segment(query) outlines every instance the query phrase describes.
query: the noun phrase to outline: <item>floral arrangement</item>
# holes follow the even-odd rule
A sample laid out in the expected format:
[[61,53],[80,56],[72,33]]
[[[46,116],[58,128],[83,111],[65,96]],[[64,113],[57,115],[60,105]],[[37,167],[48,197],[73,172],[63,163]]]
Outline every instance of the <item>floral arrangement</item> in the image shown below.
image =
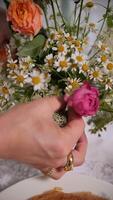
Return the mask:
[[[11,0],[9,3],[8,0],[4,0],[7,6],[7,19],[9,23],[12,35],[9,42],[0,52],[1,65],[0,70],[0,108],[2,112],[8,109],[18,103],[23,102],[27,102],[39,97],[43,97],[49,95],[63,95],[68,107],[72,107],[76,113],[82,116],[90,116],[89,123],[93,124],[90,132],[95,133],[104,129],[107,124],[113,121],[113,50],[107,45],[105,33],[101,31],[106,23],[107,25],[107,29],[112,31],[113,23],[112,17],[113,13],[112,9],[110,5],[111,1],[107,0],[107,6],[97,4],[92,0],[74,0],[73,3],[74,9],[72,19],[70,25],[64,16],[60,4],[60,0]],[[100,29],[98,30],[95,23],[90,21],[90,16],[95,6],[103,6],[105,12],[102,16]],[[95,39],[94,43],[91,47],[89,37],[91,34],[95,35]],[[43,19],[45,19],[46,25],[44,29],[44,26]]]

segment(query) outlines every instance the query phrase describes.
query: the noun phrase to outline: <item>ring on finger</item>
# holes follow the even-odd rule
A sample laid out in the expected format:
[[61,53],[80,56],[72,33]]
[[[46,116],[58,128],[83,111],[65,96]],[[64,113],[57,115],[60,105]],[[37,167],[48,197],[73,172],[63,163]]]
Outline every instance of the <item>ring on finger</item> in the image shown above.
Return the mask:
[[67,158],[67,162],[65,166],[64,167],[64,171],[69,171],[73,170],[74,166],[74,157],[72,151],[68,154]]

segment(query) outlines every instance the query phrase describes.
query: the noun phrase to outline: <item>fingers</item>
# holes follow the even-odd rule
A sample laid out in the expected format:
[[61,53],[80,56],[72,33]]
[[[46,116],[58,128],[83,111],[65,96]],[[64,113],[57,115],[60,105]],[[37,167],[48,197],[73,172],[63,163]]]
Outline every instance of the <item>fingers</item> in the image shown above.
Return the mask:
[[70,144],[70,147],[68,147],[72,149],[73,146],[77,143],[79,139],[83,134],[85,126],[83,119],[79,116],[77,115],[72,111],[70,111],[68,115],[68,124],[63,128],[62,129],[64,138],[64,142]]
[[44,175],[51,177],[51,178],[56,180],[61,178],[65,173],[64,169],[61,167],[60,167],[56,169],[54,168],[50,168],[52,169],[47,168],[42,170],[41,169],[42,173],[44,173]]
[[[72,150],[73,157],[74,163],[73,162],[74,166],[74,167],[79,166],[83,164],[85,159],[87,148],[87,138],[85,134],[83,134],[79,140],[74,150]],[[60,167],[56,168],[45,168],[42,170],[41,170],[45,175],[57,180],[58,179],[62,177],[66,172],[65,173],[64,167],[66,164],[67,160],[67,156],[65,157],[63,162],[61,162]]]
[[79,140],[74,150],[72,151],[74,159],[74,166],[79,166],[83,164],[84,163],[86,154],[88,142],[87,143],[87,138],[85,134],[83,134]]

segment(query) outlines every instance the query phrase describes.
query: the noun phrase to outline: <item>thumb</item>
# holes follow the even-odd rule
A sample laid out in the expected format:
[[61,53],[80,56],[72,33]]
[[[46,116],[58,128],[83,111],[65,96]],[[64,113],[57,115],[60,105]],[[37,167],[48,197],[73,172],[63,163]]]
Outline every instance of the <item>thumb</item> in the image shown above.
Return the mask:
[[69,142],[71,147],[72,146],[76,144],[76,143],[83,134],[85,128],[85,124],[82,118],[83,117],[78,116],[80,115],[75,114],[75,112],[71,110],[69,110],[68,115],[68,121],[67,125],[63,128],[62,127],[64,134],[64,138],[65,142],[67,139],[68,144]]

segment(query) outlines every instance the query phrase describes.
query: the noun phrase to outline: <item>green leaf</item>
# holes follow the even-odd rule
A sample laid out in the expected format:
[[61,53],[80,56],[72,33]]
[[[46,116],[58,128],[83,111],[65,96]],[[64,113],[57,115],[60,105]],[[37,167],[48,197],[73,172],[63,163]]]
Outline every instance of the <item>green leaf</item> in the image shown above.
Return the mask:
[[8,8],[10,1],[8,0],[4,0],[4,2],[6,6],[6,8]]
[[107,18],[107,24],[109,28],[113,28],[113,15],[109,15]]
[[33,40],[28,42],[22,47],[20,49],[17,55],[21,57],[24,56],[29,56],[33,58],[36,58],[42,51],[45,44],[46,39],[44,35],[43,35],[40,34],[36,36]]
[[102,103],[101,101],[100,109],[101,111],[105,111],[108,112],[113,113],[113,107],[110,106],[107,102],[103,101]]

